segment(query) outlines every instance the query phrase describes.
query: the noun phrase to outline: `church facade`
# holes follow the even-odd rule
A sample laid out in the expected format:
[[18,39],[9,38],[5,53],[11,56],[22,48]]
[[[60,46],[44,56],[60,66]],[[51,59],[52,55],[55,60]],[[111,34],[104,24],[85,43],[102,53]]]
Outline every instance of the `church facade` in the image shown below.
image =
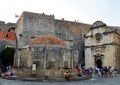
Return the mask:
[[106,66],[110,66],[114,69],[115,67],[120,73],[120,36],[119,31],[120,27],[116,27],[108,26],[104,23],[100,21],[96,21],[91,27],[91,28],[90,32],[86,34],[85,39],[85,66],[88,67],[95,67],[93,68],[97,67],[100,68]]

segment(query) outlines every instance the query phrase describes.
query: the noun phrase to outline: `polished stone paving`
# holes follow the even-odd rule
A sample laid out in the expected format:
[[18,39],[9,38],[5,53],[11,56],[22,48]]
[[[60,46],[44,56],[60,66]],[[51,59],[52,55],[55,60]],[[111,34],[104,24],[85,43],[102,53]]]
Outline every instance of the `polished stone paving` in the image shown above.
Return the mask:
[[102,78],[97,77],[85,80],[75,81],[61,82],[44,82],[32,81],[28,81],[14,80],[9,80],[0,78],[0,85],[120,85],[120,74],[116,77],[106,78],[100,77]]

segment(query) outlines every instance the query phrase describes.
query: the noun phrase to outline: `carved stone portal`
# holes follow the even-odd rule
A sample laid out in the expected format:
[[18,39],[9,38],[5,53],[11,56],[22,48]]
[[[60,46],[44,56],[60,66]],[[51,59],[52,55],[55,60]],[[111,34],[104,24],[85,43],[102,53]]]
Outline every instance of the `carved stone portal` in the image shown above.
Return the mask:
[[95,63],[95,67],[102,68],[103,64],[103,57],[104,55],[100,53],[98,53],[94,55]]

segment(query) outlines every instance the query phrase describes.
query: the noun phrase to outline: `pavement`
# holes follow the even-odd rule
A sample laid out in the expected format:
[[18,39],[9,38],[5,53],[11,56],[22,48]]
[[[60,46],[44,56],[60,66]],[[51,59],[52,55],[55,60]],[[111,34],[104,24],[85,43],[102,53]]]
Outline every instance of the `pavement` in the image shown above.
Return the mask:
[[[104,77],[99,77],[95,76],[94,78],[84,79],[86,80],[81,80],[81,79],[77,81],[72,81],[72,80],[68,82],[67,81],[63,82],[65,81],[61,82],[45,82],[47,81],[42,82],[38,82],[34,81],[36,82],[30,81],[21,81],[20,79],[12,80],[0,78],[0,85],[120,85],[120,74],[118,74],[117,77],[108,77],[110,78]],[[14,76],[14,77],[19,78],[18,76]],[[21,80],[27,79],[25,78]],[[29,80],[31,80],[30,78]]]
[[[5,78],[3,79],[14,80],[28,81],[34,81],[47,82],[67,82],[69,80],[67,80],[64,78],[43,78],[45,79],[41,78],[37,78],[27,77],[15,76],[13,76],[9,78]],[[89,79],[90,77],[83,76],[81,77],[70,77],[70,80],[69,81],[77,81]]]

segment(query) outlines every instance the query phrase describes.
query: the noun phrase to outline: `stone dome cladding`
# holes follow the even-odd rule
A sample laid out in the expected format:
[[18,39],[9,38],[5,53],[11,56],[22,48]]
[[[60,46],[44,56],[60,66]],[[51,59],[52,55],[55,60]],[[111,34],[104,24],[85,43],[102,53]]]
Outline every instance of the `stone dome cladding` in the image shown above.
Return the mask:
[[36,45],[41,44],[48,44],[55,45],[66,46],[65,42],[59,38],[51,36],[47,36],[49,35],[45,36],[41,36],[36,38],[31,39],[28,44],[31,45],[35,45],[38,44]]

